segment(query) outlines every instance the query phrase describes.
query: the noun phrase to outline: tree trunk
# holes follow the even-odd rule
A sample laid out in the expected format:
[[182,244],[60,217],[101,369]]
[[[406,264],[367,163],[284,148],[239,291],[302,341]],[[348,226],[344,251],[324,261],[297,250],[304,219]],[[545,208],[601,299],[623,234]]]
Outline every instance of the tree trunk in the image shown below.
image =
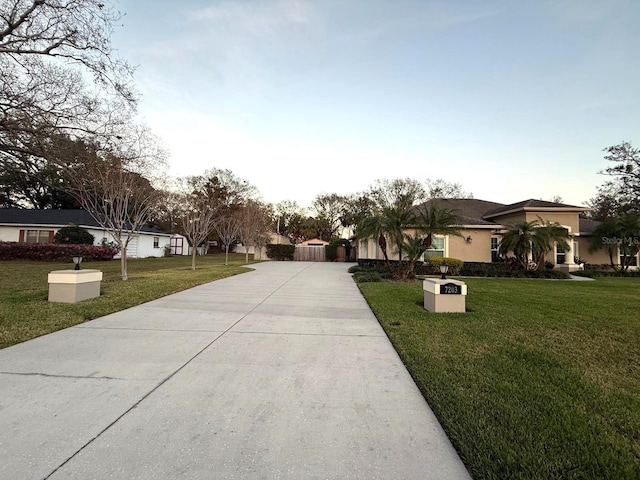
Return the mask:
[[227,245],[225,245],[225,266],[228,265],[228,258],[229,246]]
[[124,281],[128,280],[127,266],[127,262],[126,245],[121,251],[121,272],[122,280]]
[[192,249],[192,266],[191,264],[192,270],[194,270],[196,269],[196,257],[197,249],[198,248],[194,247]]
[[[245,263],[248,264],[249,262],[249,255],[248,248],[249,248],[246,244],[245,246]],[[254,248],[255,250],[255,247]]]

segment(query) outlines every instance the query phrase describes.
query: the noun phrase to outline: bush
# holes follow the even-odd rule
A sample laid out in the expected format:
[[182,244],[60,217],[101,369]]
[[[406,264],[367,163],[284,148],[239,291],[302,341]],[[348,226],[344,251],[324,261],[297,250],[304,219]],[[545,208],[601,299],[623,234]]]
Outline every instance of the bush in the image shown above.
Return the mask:
[[269,258],[273,260],[293,260],[295,251],[295,245],[271,244],[266,245],[266,253]]
[[72,244],[77,245],[93,245],[95,237],[84,228],[71,224],[68,225],[59,229],[54,236],[53,242],[56,244],[61,244],[68,245]]
[[14,260],[21,259],[41,261],[61,261],[70,263],[73,256],[81,256],[87,261],[110,261],[118,252],[116,248],[88,245],[69,245],[47,244],[36,244],[9,242],[0,242],[0,260]]
[[563,279],[567,279],[571,277],[565,272],[556,269],[532,270],[513,270],[508,264],[503,263],[465,262],[461,272],[461,276],[482,277],[500,277],[523,278]]
[[588,269],[588,270],[572,272],[572,274],[578,276],[591,278],[610,277],[640,277],[640,271],[616,271],[611,269],[607,270],[602,270]]
[[459,275],[464,264],[463,261],[455,258],[445,257],[428,257],[422,265],[416,266],[415,273],[422,275],[440,275],[440,270],[439,268],[445,261],[449,268],[447,275]]
[[381,282],[383,278],[380,273],[372,270],[367,271],[360,271],[356,272],[353,276],[354,280],[358,283],[362,283]]
[[467,262],[465,262],[461,271],[461,275],[466,276],[489,277],[502,277],[511,276],[512,270],[507,264],[503,263]]

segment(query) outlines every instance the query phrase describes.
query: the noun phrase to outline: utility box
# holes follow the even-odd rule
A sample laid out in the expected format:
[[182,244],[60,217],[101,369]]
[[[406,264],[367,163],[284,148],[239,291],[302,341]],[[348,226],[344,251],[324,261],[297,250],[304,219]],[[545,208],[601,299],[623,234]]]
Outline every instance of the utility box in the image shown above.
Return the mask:
[[424,299],[424,308],[429,311],[434,313],[449,312],[465,313],[466,309],[466,303],[467,287],[465,283],[458,280],[430,278],[423,281]]
[[86,269],[88,270],[61,270],[48,273],[49,293],[48,300],[51,302],[74,303],[92,298],[99,297],[100,295],[101,282],[103,275],[102,271]]

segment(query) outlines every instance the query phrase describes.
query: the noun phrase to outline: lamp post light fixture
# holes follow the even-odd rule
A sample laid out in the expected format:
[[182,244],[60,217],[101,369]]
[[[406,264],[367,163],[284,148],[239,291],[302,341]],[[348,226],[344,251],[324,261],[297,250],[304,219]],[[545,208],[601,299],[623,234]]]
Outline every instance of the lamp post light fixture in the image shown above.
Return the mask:
[[82,263],[83,257],[81,256],[74,256],[73,255],[72,260],[74,264],[74,270],[80,270],[80,264]]
[[471,244],[472,242],[472,238],[470,235],[466,237],[465,240],[467,244]]
[[448,271],[449,267],[446,263],[441,264],[439,268],[442,275],[441,274],[441,279],[446,280],[446,274]]

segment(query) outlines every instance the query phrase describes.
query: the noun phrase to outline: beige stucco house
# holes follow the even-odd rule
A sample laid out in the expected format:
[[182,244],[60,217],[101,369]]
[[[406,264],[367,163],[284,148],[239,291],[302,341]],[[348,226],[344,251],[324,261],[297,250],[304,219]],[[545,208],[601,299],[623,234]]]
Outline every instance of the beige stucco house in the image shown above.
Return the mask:
[[[510,226],[518,222],[539,220],[556,222],[566,228],[573,236],[569,251],[564,251],[554,246],[554,251],[544,259],[553,263],[556,268],[568,271],[573,271],[581,268],[573,259],[580,258],[591,264],[609,264],[609,257],[604,249],[593,252],[589,252],[589,242],[598,222],[580,217],[589,208],[533,199],[508,205],[477,199],[437,199],[439,205],[455,212],[462,220],[461,237],[453,236],[435,236],[433,244],[425,255],[451,257],[470,262],[499,262],[498,250],[502,235]],[[357,259],[383,259],[383,254],[375,239],[357,241]],[[389,258],[397,260],[398,254],[388,250]],[[637,257],[634,265],[638,265]]]

